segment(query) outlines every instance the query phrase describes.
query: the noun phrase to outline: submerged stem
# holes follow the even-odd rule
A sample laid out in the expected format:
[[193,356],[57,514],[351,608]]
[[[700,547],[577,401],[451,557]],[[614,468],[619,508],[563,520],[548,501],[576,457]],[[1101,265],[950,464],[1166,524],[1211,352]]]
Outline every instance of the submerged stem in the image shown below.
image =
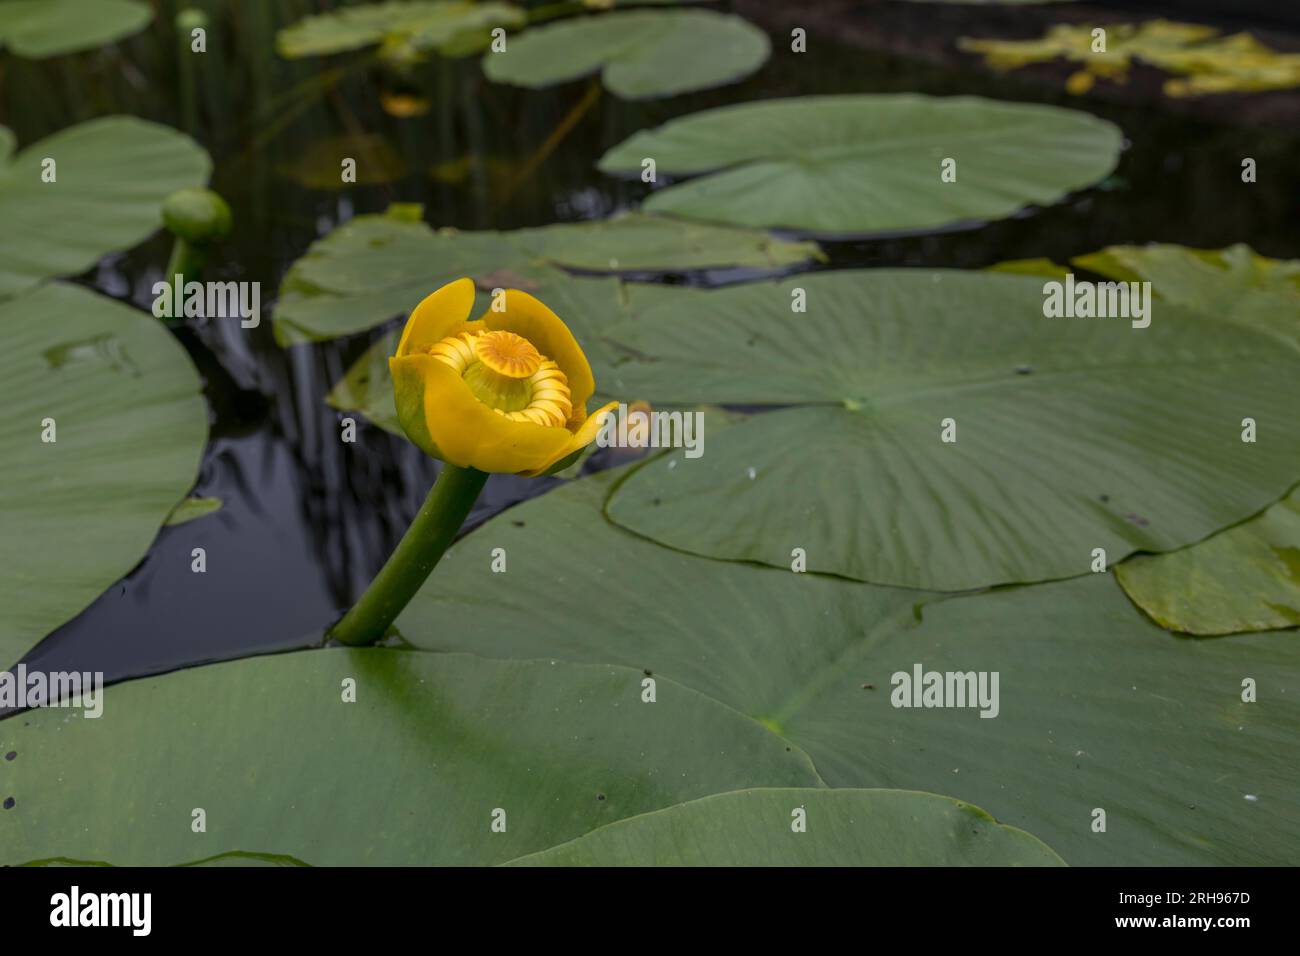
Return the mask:
[[388,628],[423,584],[450,544],[469,513],[487,478],[486,472],[444,464],[442,471],[417,515],[388,560],[357,602],[332,629],[329,636],[340,643],[356,646],[372,644],[384,636]]

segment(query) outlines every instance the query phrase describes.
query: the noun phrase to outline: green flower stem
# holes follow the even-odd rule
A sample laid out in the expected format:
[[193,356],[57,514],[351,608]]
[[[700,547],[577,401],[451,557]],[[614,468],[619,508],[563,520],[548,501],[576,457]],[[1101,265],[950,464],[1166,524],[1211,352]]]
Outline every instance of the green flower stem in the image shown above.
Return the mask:
[[[200,281],[207,256],[205,250],[181,237],[176,235],[166,273],[169,284],[175,281],[175,276],[179,274],[184,276],[184,282]],[[182,312],[179,303],[174,310],[178,313]]]
[[486,472],[444,464],[441,472],[423,505],[391,556],[360,598],[331,631],[329,636],[340,643],[355,646],[370,645],[384,637],[389,627],[423,584],[450,544],[469,513],[488,477]]

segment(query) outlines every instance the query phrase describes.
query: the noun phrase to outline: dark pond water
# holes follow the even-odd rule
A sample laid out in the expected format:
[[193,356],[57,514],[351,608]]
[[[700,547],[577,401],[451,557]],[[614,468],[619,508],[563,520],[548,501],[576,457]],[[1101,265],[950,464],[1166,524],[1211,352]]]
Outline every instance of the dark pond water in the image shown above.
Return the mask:
[[[970,64],[927,65],[893,55],[837,46],[833,36],[817,36],[817,55],[795,58],[780,41],[767,68],[743,85],[641,105],[599,96],[549,155],[540,149],[591,91],[584,82],[537,94],[483,83],[476,63],[430,64],[402,77],[361,56],[285,64],[271,53],[274,28],[305,11],[306,3],[232,3],[212,20],[207,64],[187,105],[173,40],[163,23],[112,50],[36,64],[6,58],[0,65],[0,119],[25,143],[91,116],[124,111],[190,130],[215,158],[214,185],[233,205],[237,231],[222,248],[209,278],[261,281],[265,321],[254,331],[221,321],[184,327],[177,333],[205,378],[212,434],[194,493],[223,498],[220,513],[162,532],[144,561],[78,617],[44,639],[26,659],[44,669],[103,671],[110,681],[211,660],[312,644],[377,571],[436,477],[436,466],[405,442],[363,424],[355,445],[340,442],[340,415],[324,404],[323,395],[379,332],[325,345],[281,350],[273,343],[266,307],[287,267],[317,238],[357,213],[379,211],[392,201],[421,202],[432,225],[468,228],[509,228],[602,217],[637,204],[645,187],[611,180],[593,170],[595,158],[634,131],[699,108],[768,97],[831,92],[914,91],[1081,105],[1120,124],[1130,141],[1117,172],[1094,190],[1002,222],[936,234],[826,243],[830,268],[891,265],[979,268],[1006,259],[1047,256],[1060,260],[1111,244],[1161,241],[1213,248],[1243,241],[1271,257],[1299,257],[1300,151],[1294,131],[1239,127],[1171,113],[1157,106],[1110,106],[1067,98],[1052,86],[989,74]],[[170,247],[160,235],[140,248],[107,259],[79,281],[147,309]],[[471,520],[475,523],[556,483],[493,476]],[[341,155],[388,168],[385,182],[331,189]],[[381,106],[385,96],[423,96],[433,107],[423,116],[396,119]],[[1246,189],[1237,176],[1242,156],[1253,156],[1268,174]],[[190,573],[191,548],[206,548],[208,573]],[[665,281],[731,281],[745,276],[665,276]],[[974,33],[985,13],[966,9]]]

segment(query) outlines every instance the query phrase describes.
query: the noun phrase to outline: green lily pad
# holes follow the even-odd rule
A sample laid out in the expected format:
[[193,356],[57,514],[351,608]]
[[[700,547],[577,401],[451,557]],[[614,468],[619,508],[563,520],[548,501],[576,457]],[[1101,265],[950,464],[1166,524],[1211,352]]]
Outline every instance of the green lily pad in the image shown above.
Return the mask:
[[[104,254],[135,245],[161,226],[161,204],[174,190],[205,184],[211,167],[206,153],[190,138],[169,128],[131,117],[109,117],[86,122],[52,135],[9,157],[13,139],[6,129],[0,137],[0,220],[5,226],[0,238],[0,298],[11,296],[47,278],[76,274],[91,268]],[[43,182],[43,161],[54,159],[55,182]]]
[[394,330],[376,341],[347,371],[326,396],[326,404],[341,411],[355,411],[390,433],[404,436],[395,407],[392,379],[387,359],[395,353],[400,333]]
[[1289,344],[1300,345],[1300,260],[1275,260],[1257,255],[1247,245],[1239,244],[1219,250],[1198,250],[1175,245],[1154,244],[1146,246],[1114,246],[1071,260],[1077,266],[1120,281],[1150,280],[1153,292],[1159,299],[1223,320],[1241,323],[1255,330],[1267,332]]
[[[694,219],[758,227],[780,227],[830,234],[925,230],[958,223],[1003,218],[1030,204],[1047,205],[1105,178],[1115,167],[1122,144],[1118,127],[1085,113],[1044,106],[996,102],[973,97],[936,98],[913,94],[800,97],[721,107],[673,120],[657,129],[639,132],[604,155],[598,167],[606,173],[641,175],[645,159],[654,159],[657,177],[699,177],[654,191],[644,204],[647,211]],[[956,182],[941,181],[942,161],[956,160]]]
[[362,331],[409,312],[423,297],[444,283],[466,275],[474,277],[484,289],[515,286],[539,296],[568,321],[559,299],[566,297],[590,298],[607,325],[621,314],[616,282],[577,284],[555,266],[592,271],[661,271],[729,266],[776,269],[802,263],[821,255],[815,244],[782,241],[758,231],[707,227],[633,214],[601,222],[565,224],[512,232],[433,230],[402,206],[387,214],[358,216],[316,243],[291,268],[283,281],[275,313],[275,334],[281,345],[325,340]]
[[192,486],[207,437],[207,413],[198,376],[184,350],[155,318],[73,285],[51,283],[0,304],[0,324],[7,345],[0,353],[0,398],[6,410],[0,425],[0,561],[5,571],[0,578],[0,667],[14,662],[51,631],[80,612],[142,558],[170,511]]
[[96,48],[139,32],[152,20],[153,12],[149,4],[133,0],[5,0],[0,6],[0,47],[26,58],[37,59]]
[[[1300,260],[1275,260],[1259,255],[1243,243],[1213,251],[1175,245],[1153,244],[1142,246],[1113,246],[1071,259],[1072,266],[1119,282],[1151,281],[1153,295],[1158,299],[1222,320],[1239,323],[1272,335],[1289,345],[1300,344]],[[1044,258],[1000,262],[988,268],[993,271],[1061,280],[1073,269]]]
[[[0,862],[8,864],[61,857],[126,865],[170,865],[240,850],[321,865],[489,864],[503,862],[574,839],[602,824],[724,790],[761,786],[818,787],[820,783],[806,755],[739,714],[668,680],[658,680],[655,703],[642,703],[642,673],[625,668],[539,661],[503,661],[385,649],[307,651],[203,667],[107,688],[100,719],[87,719],[80,710],[38,710],[0,724],[0,746],[18,755],[5,764],[0,790],[15,803],[0,816]],[[206,832],[193,832],[193,810],[205,811]],[[497,809],[505,811],[505,833],[491,829]],[[344,702],[347,679],[355,680],[355,703]],[[195,701],[220,702],[220,708],[195,710]]]
[[[1135,610],[1109,574],[946,599],[918,592],[686,555],[623,531],[602,518],[601,505],[619,473],[604,473],[559,487],[492,520],[459,541],[396,624],[417,645],[505,658],[616,662],[685,684],[761,722],[809,754],[829,786],[908,789],[950,794],[1035,835],[1074,865],[1288,865],[1300,851],[1300,642],[1283,635],[1243,635],[1208,641],[1173,638]],[[928,671],[999,672],[998,716],[982,719],[977,708],[894,708],[893,674],[911,673],[918,662]],[[1257,681],[1258,702],[1242,702],[1242,680]],[[504,548],[506,573],[491,570],[495,548]],[[1095,809],[1106,811],[1106,832],[1093,832]]]
[[[1300,623],[1300,520],[1296,519],[1298,496],[1294,493],[1258,517],[1187,548],[1164,555],[1137,556],[1118,567],[1117,577],[1131,598],[1161,625],[1187,634],[1210,635],[1291,627]],[[1153,244],[1145,247],[1116,246],[1072,260],[1079,267],[1123,281],[1147,280],[1158,298],[1269,334],[1290,346],[1300,345],[1300,262],[1268,259],[1240,244],[1220,250],[1197,250],[1178,246]]]
[[173,526],[184,524],[220,510],[223,506],[222,499],[215,497],[194,496],[185,498],[173,508],[166,520],[164,525]]
[[598,272],[683,272],[717,268],[781,269],[826,259],[816,242],[780,240],[763,231],[698,223],[628,212],[607,220],[560,224],[506,233],[529,254],[566,268]]
[[534,28],[508,40],[505,50],[486,52],[482,62],[485,75],[493,81],[532,88],[542,88],[600,72],[603,86],[624,99],[644,99],[706,89],[737,81],[757,70],[770,55],[770,42],[763,31],[739,17],[702,10],[640,10],[566,20]]
[[[987,272],[872,270],[823,273],[679,296],[606,333],[611,345],[631,353],[616,369],[624,394],[662,405],[786,406],[710,434],[706,423],[703,456],[686,460],[681,449],[645,465],[620,486],[607,505],[613,521],[664,544],[703,555],[789,567],[792,548],[805,548],[808,569],[884,584],[951,590],[1065,577],[1090,572],[1099,547],[1110,565],[1136,551],[1163,552],[1186,546],[1259,511],[1287,492],[1300,471],[1300,360],[1270,337],[1156,302],[1147,329],[1122,318],[1046,318],[1042,280]],[[1240,441],[1242,418],[1257,419],[1265,438],[1253,445]],[[807,314],[790,312],[798,287],[806,290]]]
[[487,33],[494,27],[519,27],[527,20],[525,12],[512,4],[499,2],[474,3],[461,0],[395,0],[391,2],[353,6],[309,16],[279,31],[276,37],[277,53],[289,59],[335,54],[380,45],[382,54],[390,58],[405,59],[431,51],[459,52],[470,37]]
[[1161,555],[1137,555],[1117,567],[1116,576],[1132,600],[1164,628],[1196,635],[1217,635],[1300,626],[1300,489],[1259,516],[1185,549]]
[[360,215],[315,243],[291,266],[282,283],[273,317],[276,340],[283,346],[306,341],[321,341],[360,332],[410,311],[425,295],[452,279],[498,268],[503,261],[513,261],[515,252],[488,234],[471,234],[469,239],[457,243],[449,234],[438,235],[420,220],[405,218],[405,208],[400,214]]
[[[571,842],[517,860],[514,865],[601,866],[1057,866],[1064,862],[1041,841],[1015,828],[1003,826],[977,808],[940,795],[892,790],[760,789],[718,794],[603,826]],[[795,810],[803,810],[803,832],[793,830]]]

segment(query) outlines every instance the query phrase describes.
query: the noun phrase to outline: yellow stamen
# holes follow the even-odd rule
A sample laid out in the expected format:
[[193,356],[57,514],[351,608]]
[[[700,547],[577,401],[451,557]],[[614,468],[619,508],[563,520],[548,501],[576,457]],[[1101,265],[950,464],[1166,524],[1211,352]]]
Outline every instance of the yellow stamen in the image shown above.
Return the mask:
[[508,331],[483,332],[474,340],[473,351],[478,360],[496,373],[512,378],[528,378],[537,371],[542,362],[542,357],[533,344],[523,337]]
[[473,349],[474,334],[467,332],[455,337],[443,339],[430,348],[430,354],[463,375],[468,365],[475,360]]
[[514,333],[503,331],[467,332],[441,340],[429,349],[429,354],[461,375],[475,396],[499,414],[513,421],[526,422],[549,427],[567,427],[573,416],[573,405],[567,377],[555,362],[540,354],[528,340]]

